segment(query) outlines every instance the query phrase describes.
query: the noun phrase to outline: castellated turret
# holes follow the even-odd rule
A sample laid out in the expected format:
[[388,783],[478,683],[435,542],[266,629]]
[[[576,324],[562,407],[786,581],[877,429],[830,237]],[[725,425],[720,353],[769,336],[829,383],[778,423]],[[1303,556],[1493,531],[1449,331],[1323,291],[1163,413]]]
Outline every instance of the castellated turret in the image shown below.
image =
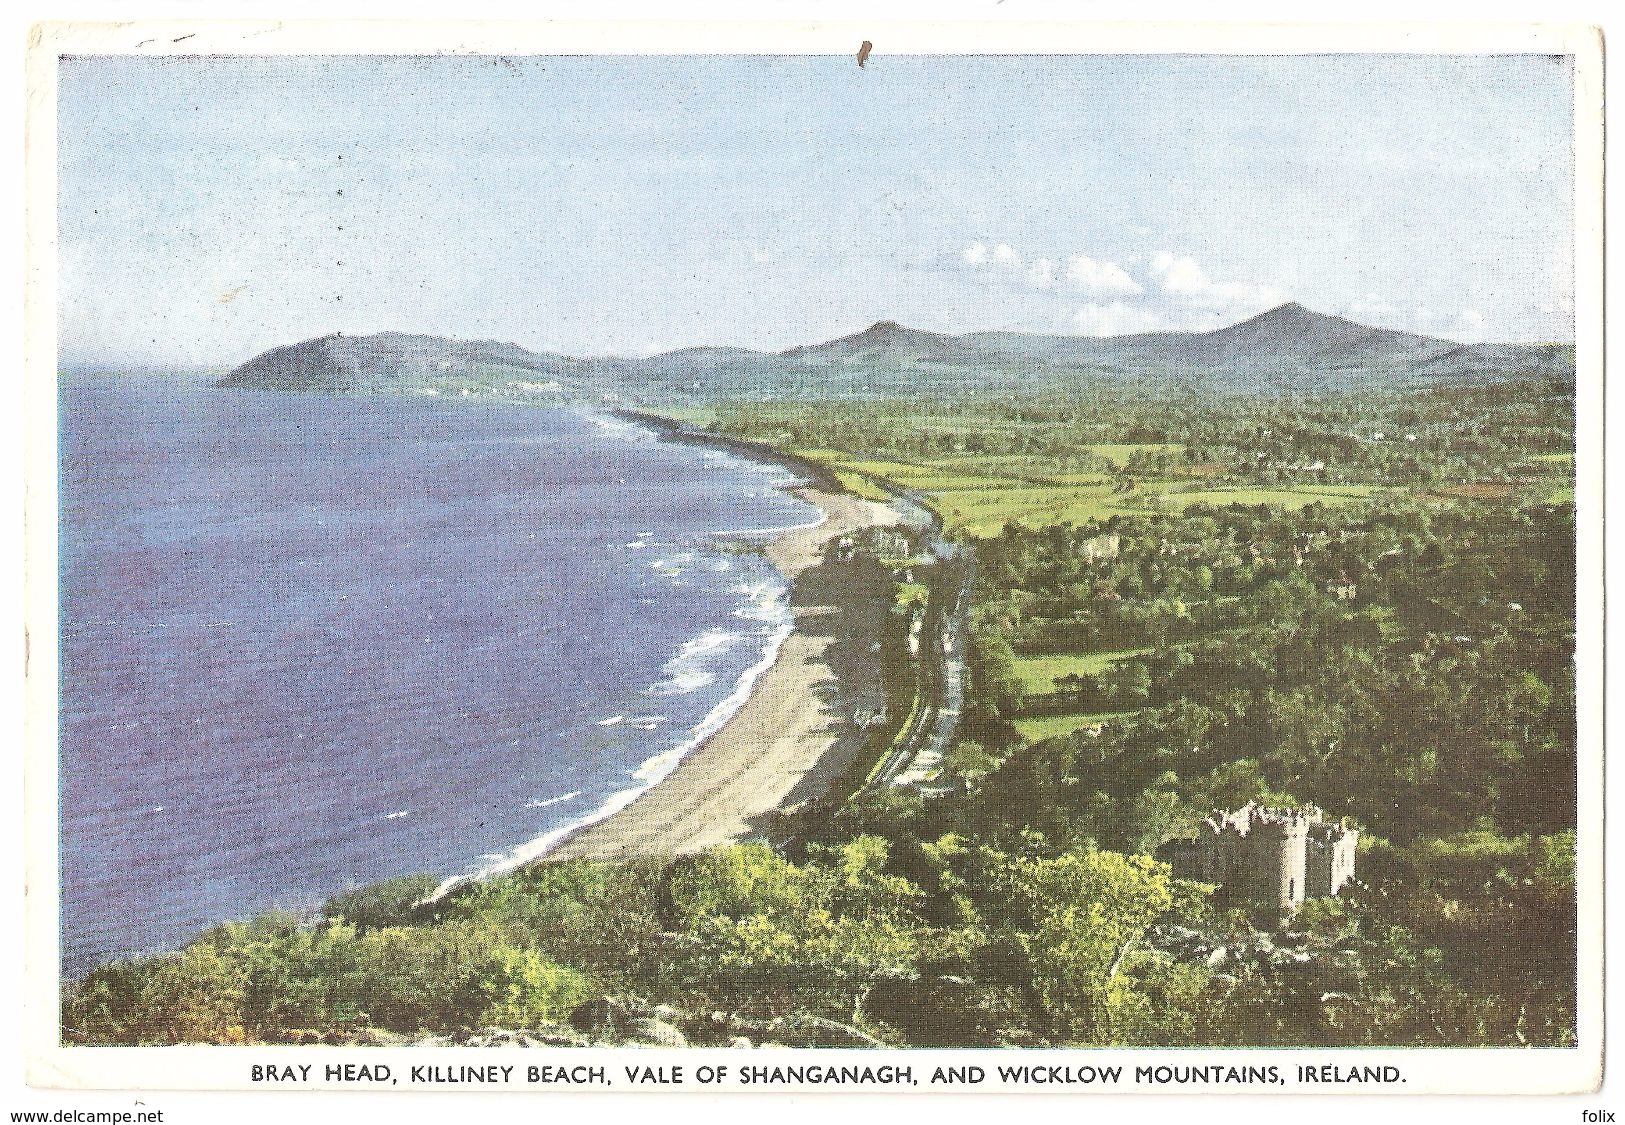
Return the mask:
[[1216,811],[1199,825],[1195,837],[1169,841],[1159,851],[1172,865],[1175,876],[1220,884],[1235,893],[1291,912],[1307,898],[1334,896],[1353,874],[1358,837],[1357,830],[1325,819],[1317,807],[1286,808],[1261,806],[1251,802],[1232,812]]

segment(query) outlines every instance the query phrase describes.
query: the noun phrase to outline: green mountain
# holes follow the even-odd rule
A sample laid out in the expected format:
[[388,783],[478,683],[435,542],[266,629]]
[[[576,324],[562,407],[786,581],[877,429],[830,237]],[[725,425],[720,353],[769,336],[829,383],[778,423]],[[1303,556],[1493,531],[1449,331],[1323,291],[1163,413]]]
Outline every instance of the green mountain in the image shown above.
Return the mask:
[[1204,333],[1165,332],[1111,337],[1052,336],[997,332],[951,335],[912,329],[888,320],[835,340],[774,353],[722,347],[687,348],[643,359],[583,358],[532,352],[513,344],[388,333],[369,337],[330,336],[272,349],[241,365],[222,382],[224,386],[337,393],[475,393],[560,401],[678,401],[719,398],[861,398],[1113,386],[1148,392],[1164,389],[1216,394],[1245,392],[1314,393],[1372,387],[1531,376],[1573,378],[1573,345],[1474,345],[1360,324],[1288,303],[1231,326]]
[[467,341],[392,332],[360,337],[337,334],[273,348],[234,369],[219,385],[223,387],[344,394],[448,394],[475,393],[572,400],[598,392],[606,374],[603,361],[581,360],[554,354],[532,352],[514,344],[490,340]]

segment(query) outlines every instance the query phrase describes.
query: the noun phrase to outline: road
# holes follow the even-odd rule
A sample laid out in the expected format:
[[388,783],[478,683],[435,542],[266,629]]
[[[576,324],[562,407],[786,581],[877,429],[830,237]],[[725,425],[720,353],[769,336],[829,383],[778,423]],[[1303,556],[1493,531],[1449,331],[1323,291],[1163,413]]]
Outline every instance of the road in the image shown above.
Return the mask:
[[975,571],[974,553],[968,546],[942,539],[939,526],[933,523],[926,546],[937,557],[916,664],[916,705],[904,727],[860,791],[866,795],[894,785],[926,783],[935,772],[950,745],[958,724],[964,699],[964,664],[967,626]]

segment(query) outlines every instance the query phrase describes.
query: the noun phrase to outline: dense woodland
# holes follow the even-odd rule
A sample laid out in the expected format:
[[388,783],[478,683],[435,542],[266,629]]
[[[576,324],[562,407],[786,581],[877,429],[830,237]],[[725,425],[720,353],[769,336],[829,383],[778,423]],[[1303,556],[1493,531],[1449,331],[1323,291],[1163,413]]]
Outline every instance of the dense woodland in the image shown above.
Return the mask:
[[[970,536],[977,560],[965,719],[936,784],[857,798],[840,792],[788,821],[781,847],[753,841],[673,861],[544,863],[422,904],[432,878],[407,878],[337,896],[314,918],[274,915],[215,927],[177,953],[103,966],[66,989],[62,1018],[67,1042],[387,1041],[489,1027],[528,1028],[561,1042],[639,1034],[583,1023],[583,1012],[639,1010],[686,1042],[860,1045],[1563,1045],[1574,1041],[1576,782],[1573,395],[1565,385],[1532,380],[1380,395],[1198,402],[1140,398],[741,406],[717,411],[712,427],[786,448],[923,467],[935,476],[876,478],[933,504],[958,490],[998,493],[993,464],[1025,507],[993,534]],[[1357,883],[1286,918],[1172,875],[1157,850],[1208,812],[1253,800],[1316,806],[1362,830]],[[1059,491],[1073,481],[1105,498],[1090,519],[1045,519],[1028,483]],[[1257,502],[1211,504],[1218,483]],[[1313,484],[1371,487],[1318,495]]]

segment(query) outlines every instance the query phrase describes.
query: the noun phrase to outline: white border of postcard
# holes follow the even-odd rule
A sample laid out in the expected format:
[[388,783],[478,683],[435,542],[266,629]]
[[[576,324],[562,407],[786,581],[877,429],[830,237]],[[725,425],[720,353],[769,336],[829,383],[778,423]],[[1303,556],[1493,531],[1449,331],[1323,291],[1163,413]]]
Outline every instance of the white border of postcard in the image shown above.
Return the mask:
[[[1398,1067],[1403,1083],[1336,1087],[1335,1093],[1543,1094],[1593,1091],[1601,1083],[1603,1034],[1603,518],[1602,56],[1598,29],[1552,25],[1301,25],[907,22],[796,24],[672,22],[603,23],[283,22],[180,19],[122,24],[45,24],[34,29],[28,58],[28,205],[25,378],[27,710],[25,806],[27,865],[25,1040],[29,1084],[91,1091],[266,1090],[251,1078],[253,1066],[311,1065],[312,1079],[292,1086],[304,1090],[377,1089],[372,1081],[327,1080],[327,1067],[388,1067],[394,1091],[407,1091],[412,1066],[512,1065],[515,1077],[501,1089],[541,1091],[523,1079],[528,1065],[591,1063],[618,1074],[623,1066],[682,1067],[685,1081],[662,1087],[662,1093],[745,1090],[806,1096],[828,1090],[817,1085],[746,1087],[738,1079],[744,1065],[900,1065],[913,1069],[915,1092],[1057,1092],[1054,1085],[998,1082],[995,1067],[1001,1063],[1123,1068],[1123,1082],[1068,1085],[1067,1092],[1168,1094],[1170,1086],[1132,1081],[1137,1066],[1274,1066],[1290,1078],[1300,1065]],[[733,1051],[722,1050],[552,1049],[493,1053],[472,1048],[399,1049],[239,1047],[96,1048],[59,1045],[56,851],[55,360],[55,61],[60,54],[677,54],[700,53],[851,54],[864,38],[888,54],[1258,53],[1529,53],[1574,55],[1576,83],[1576,278],[1578,583],[1577,694],[1580,750],[1578,860],[1580,959],[1576,1049],[1251,1050]],[[977,1084],[929,1085],[935,1067],[983,1066],[989,1079]],[[1259,1094],[1258,1086],[1215,1084],[1176,1092]],[[1331,1093],[1333,1089],[1289,1080],[1282,1094]],[[1281,1112],[1321,1111],[1294,1097],[1280,1104]],[[549,1112],[546,1105],[526,1101],[526,1115]]]

